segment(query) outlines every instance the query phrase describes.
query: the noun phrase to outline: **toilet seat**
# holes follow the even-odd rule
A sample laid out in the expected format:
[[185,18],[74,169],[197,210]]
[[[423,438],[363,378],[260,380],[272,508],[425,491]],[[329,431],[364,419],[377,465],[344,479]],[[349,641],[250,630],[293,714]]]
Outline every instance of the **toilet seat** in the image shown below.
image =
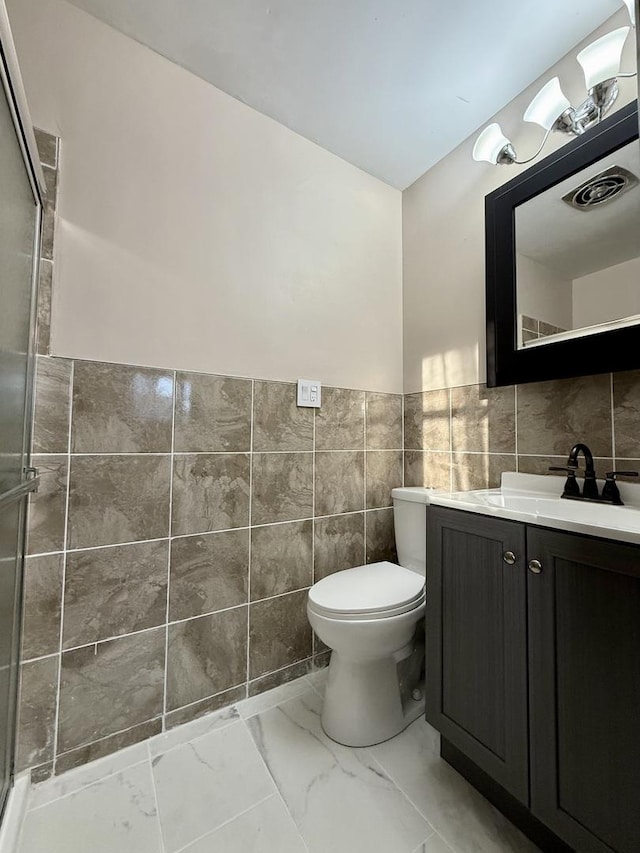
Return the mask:
[[313,612],[324,617],[341,620],[370,620],[387,618],[411,611],[423,605],[425,600],[424,576],[387,561],[348,569],[331,575],[319,581],[309,590],[308,605]]

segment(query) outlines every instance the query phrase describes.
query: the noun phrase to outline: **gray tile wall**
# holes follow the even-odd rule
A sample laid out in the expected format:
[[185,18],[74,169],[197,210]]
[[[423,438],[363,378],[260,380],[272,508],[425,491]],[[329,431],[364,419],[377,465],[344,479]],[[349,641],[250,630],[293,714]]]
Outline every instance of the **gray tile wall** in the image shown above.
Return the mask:
[[[295,677],[326,662],[326,649],[312,636],[306,615],[306,591],[315,580],[358,564],[395,557],[390,489],[402,483],[403,412],[401,396],[324,387],[322,409],[298,409],[294,383],[272,382],[49,357],[49,340],[55,194],[47,204],[47,230],[39,308],[39,335],[33,451],[43,482],[30,505],[22,639],[22,672],[17,766],[31,767],[38,780],[63,771]],[[38,141],[49,187],[57,187],[57,141],[38,131]]]
[[503,470],[547,474],[549,465],[565,465],[571,446],[578,441],[586,443],[595,455],[598,475],[613,469],[640,470],[640,371],[609,374],[491,389],[482,384],[404,395],[405,439],[405,485],[423,485],[458,490],[497,487]]
[[281,683],[325,662],[326,651],[314,641],[306,615],[306,591],[314,581],[336,571],[366,562],[395,558],[390,490],[402,482],[402,397],[325,387],[320,411],[296,408],[296,385],[37,356],[36,463],[43,473],[43,487],[32,500],[26,571],[19,765],[60,771],[208,711]]

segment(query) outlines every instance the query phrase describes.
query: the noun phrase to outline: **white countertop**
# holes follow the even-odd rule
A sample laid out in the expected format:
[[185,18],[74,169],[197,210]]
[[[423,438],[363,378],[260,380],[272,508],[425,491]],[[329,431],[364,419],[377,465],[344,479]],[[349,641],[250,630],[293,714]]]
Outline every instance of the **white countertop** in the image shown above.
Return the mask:
[[[522,474],[506,472],[502,474],[500,489],[477,490],[458,492],[446,492],[434,491],[429,494],[429,504],[519,521],[539,526],[636,544],[640,544],[640,484],[618,483],[624,506],[575,500],[561,499],[565,478],[552,476]],[[600,492],[604,481],[598,481]]]

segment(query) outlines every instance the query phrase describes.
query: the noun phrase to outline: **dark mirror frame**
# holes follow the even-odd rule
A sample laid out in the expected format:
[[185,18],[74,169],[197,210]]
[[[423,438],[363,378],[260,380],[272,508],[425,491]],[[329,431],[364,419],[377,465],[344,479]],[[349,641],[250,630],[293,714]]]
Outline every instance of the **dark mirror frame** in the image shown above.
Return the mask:
[[[584,135],[575,139],[485,197],[487,380],[487,386],[493,387],[640,368],[640,325],[593,334],[571,340],[552,342],[537,347],[517,349],[517,330],[515,226],[515,211],[518,206],[638,138],[638,105],[636,101],[618,110]],[[640,245],[640,223],[637,237]]]

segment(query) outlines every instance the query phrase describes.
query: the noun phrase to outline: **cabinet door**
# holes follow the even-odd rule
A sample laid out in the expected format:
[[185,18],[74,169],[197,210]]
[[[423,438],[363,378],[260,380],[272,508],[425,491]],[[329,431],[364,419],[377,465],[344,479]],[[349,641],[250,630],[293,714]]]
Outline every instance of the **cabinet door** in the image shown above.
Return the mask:
[[[525,533],[522,524],[439,507],[429,507],[427,538],[427,664],[426,679],[427,719],[449,741],[523,803],[528,803],[526,594]],[[510,559],[509,551],[515,556],[515,563],[509,564]]]
[[528,573],[531,743],[531,801],[534,814],[580,853],[638,853],[640,849],[640,547],[534,528],[528,528],[528,556],[541,562],[541,574]]

